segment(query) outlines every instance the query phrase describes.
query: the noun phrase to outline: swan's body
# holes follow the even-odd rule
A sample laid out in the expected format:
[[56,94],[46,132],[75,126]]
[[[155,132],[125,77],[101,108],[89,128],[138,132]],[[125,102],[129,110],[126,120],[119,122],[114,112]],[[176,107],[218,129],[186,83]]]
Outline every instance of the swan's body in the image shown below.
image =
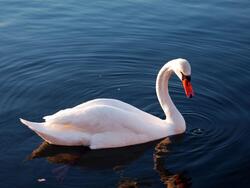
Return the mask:
[[140,110],[137,108],[121,101],[113,99],[97,99],[89,101],[72,108],[62,110],[52,115],[44,117],[45,122],[41,123],[37,123],[31,122],[21,119],[21,122],[37,133],[41,137],[48,142],[52,144],[73,146],[74,145],[83,145],[88,146],[92,149],[108,148],[119,147],[143,143],[173,135],[182,133],[185,131],[186,127],[184,119],[173,103],[168,93],[168,81],[172,72],[175,72],[179,77],[180,75],[176,70],[181,68],[180,74],[191,75],[191,69],[189,63],[183,59],[177,59],[169,62],[161,69],[157,77],[156,90],[159,101],[168,119],[163,120],[150,114]]

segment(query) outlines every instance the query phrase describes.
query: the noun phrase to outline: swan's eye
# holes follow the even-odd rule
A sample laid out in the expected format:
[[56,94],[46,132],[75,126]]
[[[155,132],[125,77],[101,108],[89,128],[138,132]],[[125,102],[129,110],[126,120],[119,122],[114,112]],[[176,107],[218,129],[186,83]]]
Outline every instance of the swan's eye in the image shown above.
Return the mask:
[[182,80],[186,80],[185,79],[189,81],[190,83],[191,79],[191,76],[189,75],[185,76],[187,75],[184,75],[181,71],[182,76]]

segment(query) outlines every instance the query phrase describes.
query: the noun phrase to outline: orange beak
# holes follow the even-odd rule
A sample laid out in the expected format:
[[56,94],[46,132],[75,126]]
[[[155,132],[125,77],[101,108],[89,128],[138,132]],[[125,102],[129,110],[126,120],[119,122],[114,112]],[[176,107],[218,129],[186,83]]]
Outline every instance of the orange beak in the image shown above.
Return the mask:
[[192,98],[194,96],[194,92],[192,88],[191,82],[186,79],[183,79],[182,82],[185,92],[185,93],[188,98]]

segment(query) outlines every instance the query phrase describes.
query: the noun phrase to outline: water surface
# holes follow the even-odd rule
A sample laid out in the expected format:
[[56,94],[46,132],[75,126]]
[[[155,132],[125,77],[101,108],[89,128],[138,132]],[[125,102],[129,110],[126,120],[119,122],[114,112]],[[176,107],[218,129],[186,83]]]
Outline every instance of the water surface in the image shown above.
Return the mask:
[[[106,187],[124,187],[128,186],[141,187],[173,187],[177,185],[185,187],[249,187],[250,151],[249,135],[250,131],[249,101],[250,69],[249,61],[250,43],[250,2],[246,0],[213,0],[205,2],[201,1],[141,0],[106,1],[102,0],[90,1],[60,0],[28,1],[0,1],[0,117],[0,164],[0,187],[7,187]],[[157,100],[155,92],[155,82],[158,71],[167,61],[179,57],[187,58],[192,66],[192,81],[196,96],[190,100],[186,99],[180,81],[174,76],[170,82],[170,93],[176,105],[187,121],[187,131],[183,135],[138,146],[115,150],[91,151],[82,147],[57,147],[46,144],[35,134],[20,124],[18,118],[22,117],[34,121],[39,121],[45,115],[54,113],[61,109],[74,106],[88,100],[104,97],[122,100],[164,119],[164,115]]]

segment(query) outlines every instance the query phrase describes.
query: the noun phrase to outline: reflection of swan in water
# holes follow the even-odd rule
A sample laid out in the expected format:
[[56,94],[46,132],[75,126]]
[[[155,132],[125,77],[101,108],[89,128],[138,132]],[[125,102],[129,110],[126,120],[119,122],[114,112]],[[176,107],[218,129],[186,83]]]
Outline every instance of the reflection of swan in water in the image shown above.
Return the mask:
[[76,147],[68,146],[60,146],[48,144],[47,142],[43,142],[38,148],[33,151],[29,157],[29,160],[39,158],[46,158],[49,162],[59,164],[65,164],[62,166],[58,167],[53,170],[58,180],[63,180],[70,166],[78,166],[83,168],[98,169],[105,169],[109,168],[119,172],[123,169],[123,167],[127,165],[137,159],[148,149],[153,147],[157,143],[156,142],[149,142],[149,143],[132,146],[122,147],[124,148],[108,149],[91,150],[87,147],[81,146],[74,146]]
[[[171,143],[171,141],[168,137],[157,144],[155,148],[154,159],[154,167],[155,169],[158,173],[164,185],[166,185],[167,188],[187,188],[191,186],[191,178],[188,178],[186,174],[183,172],[177,173],[173,173],[169,171],[165,168],[165,157],[168,152],[167,146]],[[174,137],[178,139],[178,136]]]
[[87,147],[81,146],[74,146],[76,147],[68,146],[59,146],[48,144],[47,142],[43,142],[37,149],[35,149],[29,157],[29,159],[41,158],[42,157],[46,158],[49,162],[53,163],[68,164],[66,165],[79,166],[85,168],[99,169],[108,168],[115,168],[118,166],[123,166],[128,164],[140,157],[146,150],[153,147],[157,142],[151,142],[134,146],[130,146],[122,148],[111,149],[107,149],[91,150]]
[[[190,185],[190,180],[183,172],[174,174],[167,170],[164,165],[166,156],[168,151],[167,150],[168,145],[171,143],[169,137],[161,141],[156,141],[138,145],[125,147],[123,148],[110,149],[90,150],[89,148],[81,146],[77,147],[57,146],[48,144],[47,142],[43,142],[38,148],[33,151],[29,158],[30,159],[41,158],[45,158],[52,163],[63,164],[65,165],[54,170],[59,179],[65,178],[59,176],[64,176],[69,166],[79,166],[85,168],[97,169],[112,168],[115,170],[121,170],[123,166],[128,165],[137,159],[141,156],[148,150],[155,148],[154,157],[154,166],[156,171],[160,176],[160,178],[164,185],[169,188],[188,188]],[[152,186],[150,181],[140,180],[141,179],[126,178],[122,177],[118,185],[119,188],[138,187]]]
[[[171,142],[170,138],[166,138],[158,143],[155,148],[154,157],[154,168],[159,175],[160,177],[161,182],[168,188],[190,188],[191,186],[191,178],[188,177],[185,172],[175,173],[170,172],[170,171],[165,168],[165,159],[168,152],[168,146]],[[130,188],[151,187],[155,187],[149,184],[151,183],[143,182],[139,181],[141,180],[124,179],[126,180],[121,180],[121,181],[118,188]],[[179,136],[175,136],[174,139],[179,139]]]

